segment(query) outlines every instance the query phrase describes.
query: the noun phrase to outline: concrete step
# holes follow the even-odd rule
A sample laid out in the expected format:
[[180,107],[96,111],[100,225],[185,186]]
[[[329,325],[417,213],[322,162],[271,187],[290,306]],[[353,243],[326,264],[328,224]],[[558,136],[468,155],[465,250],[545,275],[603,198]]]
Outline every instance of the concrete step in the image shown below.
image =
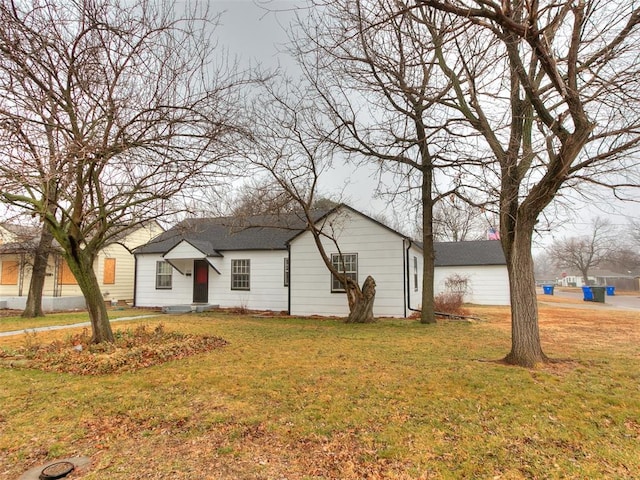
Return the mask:
[[219,308],[219,305],[204,304],[190,305],[176,305],[166,306],[161,309],[163,313],[171,314],[175,314],[195,312],[200,313],[206,311],[217,309]]

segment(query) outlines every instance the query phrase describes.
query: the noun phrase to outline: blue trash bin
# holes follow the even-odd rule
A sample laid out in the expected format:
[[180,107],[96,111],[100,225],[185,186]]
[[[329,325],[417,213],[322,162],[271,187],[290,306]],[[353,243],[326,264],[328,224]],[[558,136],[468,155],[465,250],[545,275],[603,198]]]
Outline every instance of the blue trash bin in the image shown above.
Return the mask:
[[583,301],[593,301],[593,293],[590,286],[585,286],[582,286],[583,294]]
[[614,296],[615,294],[615,286],[606,286],[606,292],[607,296]]
[[552,285],[543,285],[543,293],[546,295],[553,295],[554,291],[554,286]]

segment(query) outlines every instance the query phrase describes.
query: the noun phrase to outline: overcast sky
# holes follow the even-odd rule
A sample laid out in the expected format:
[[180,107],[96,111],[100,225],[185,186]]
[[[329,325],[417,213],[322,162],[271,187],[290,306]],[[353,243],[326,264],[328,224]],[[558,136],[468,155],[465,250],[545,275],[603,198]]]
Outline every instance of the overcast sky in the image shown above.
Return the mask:
[[[297,5],[303,2],[292,0],[209,0],[212,10],[223,12],[218,32],[221,45],[224,45],[232,56],[236,55],[243,64],[261,64],[268,67],[280,65],[291,69],[292,64],[284,50],[287,39],[285,29],[292,19]],[[613,196],[603,199],[594,195],[586,198],[577,198],[571,199],[572,208],[564,212],[561,224],[535,239],[542,244],[567,236],[588,234],[592,220],[596,215],[610,218],[615,225],[624,226],[630,218],[640,219],[640,205],[634,205],[613,200]],[[385,200],[371,200],[372,192],[376,185],[375,175],[371,172],[359,172],[354,176],[352,166],[337,169],[332,178],[325,179],[325,193],[339,193],[343,188],[345,177],[354,177],[358,180],[350,188],[345,200],[355,208],[369,214],[381,213],[388,218],[395,216],[393,209],[387,208]],[[333,192],[328,185],[334,185]],[[639,192],[636,200],[640,200]]]
[[[260,64],[265,67],[282,67],[289,70],[296,67],[286,53],[287,29],[297,13],[304,14],[300,7],[304,2],[293,0],[214,0],[209,4],[213,10],[222,12],[221,23],[217,30],[221,46],[227,48],[231,57],[236,56],[244,65],[253,65]],[[393,208],[388,208],[385,200],[371,198],[377,185],[377,178],[374,170],[363,172],[361,168],[354,176],[355,167],[346,165],[338,168],[323,177],[322,194],[334,196],[344,195],[343,200],[362,212],[373,215],[381,214],[389,218],[395,216]],[[348,192],[344,192],[346,178],[352,178]]]

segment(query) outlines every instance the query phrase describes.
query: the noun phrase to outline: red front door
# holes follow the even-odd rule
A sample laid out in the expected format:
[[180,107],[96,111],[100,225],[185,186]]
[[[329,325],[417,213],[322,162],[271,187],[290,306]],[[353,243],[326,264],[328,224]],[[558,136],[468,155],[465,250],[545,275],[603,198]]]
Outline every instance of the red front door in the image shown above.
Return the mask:
[[208,303],[208,284],[209,264],[204,260],[194,260],[194,269],[193,276],[194,280],[193,287],[193,303]]

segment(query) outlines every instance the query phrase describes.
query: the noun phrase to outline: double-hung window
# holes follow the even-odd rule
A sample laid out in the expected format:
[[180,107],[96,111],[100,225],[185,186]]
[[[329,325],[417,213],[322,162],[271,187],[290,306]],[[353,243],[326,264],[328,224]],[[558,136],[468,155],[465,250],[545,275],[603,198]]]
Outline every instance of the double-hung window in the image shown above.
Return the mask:
[[289,258],[284,258],[284,286],[289,286],[289,279],[290,275],[289,264]]
[[172,266],[168,262],[162,261],[156,261],[156,289],[172,289]]
[[[331,257],[332,264],[339,272],[358,283],[358,259],[357,254],[353,253],[347,254],[332,254]],[[331,275],[331,292],[344,292],[345,288],[340,281],[335,275]]]
[[413,257],[414,277],[414,291],[418,291],[418,260],[416,256]]
[[250,290],[250,259],[231,259],[231,290]]

